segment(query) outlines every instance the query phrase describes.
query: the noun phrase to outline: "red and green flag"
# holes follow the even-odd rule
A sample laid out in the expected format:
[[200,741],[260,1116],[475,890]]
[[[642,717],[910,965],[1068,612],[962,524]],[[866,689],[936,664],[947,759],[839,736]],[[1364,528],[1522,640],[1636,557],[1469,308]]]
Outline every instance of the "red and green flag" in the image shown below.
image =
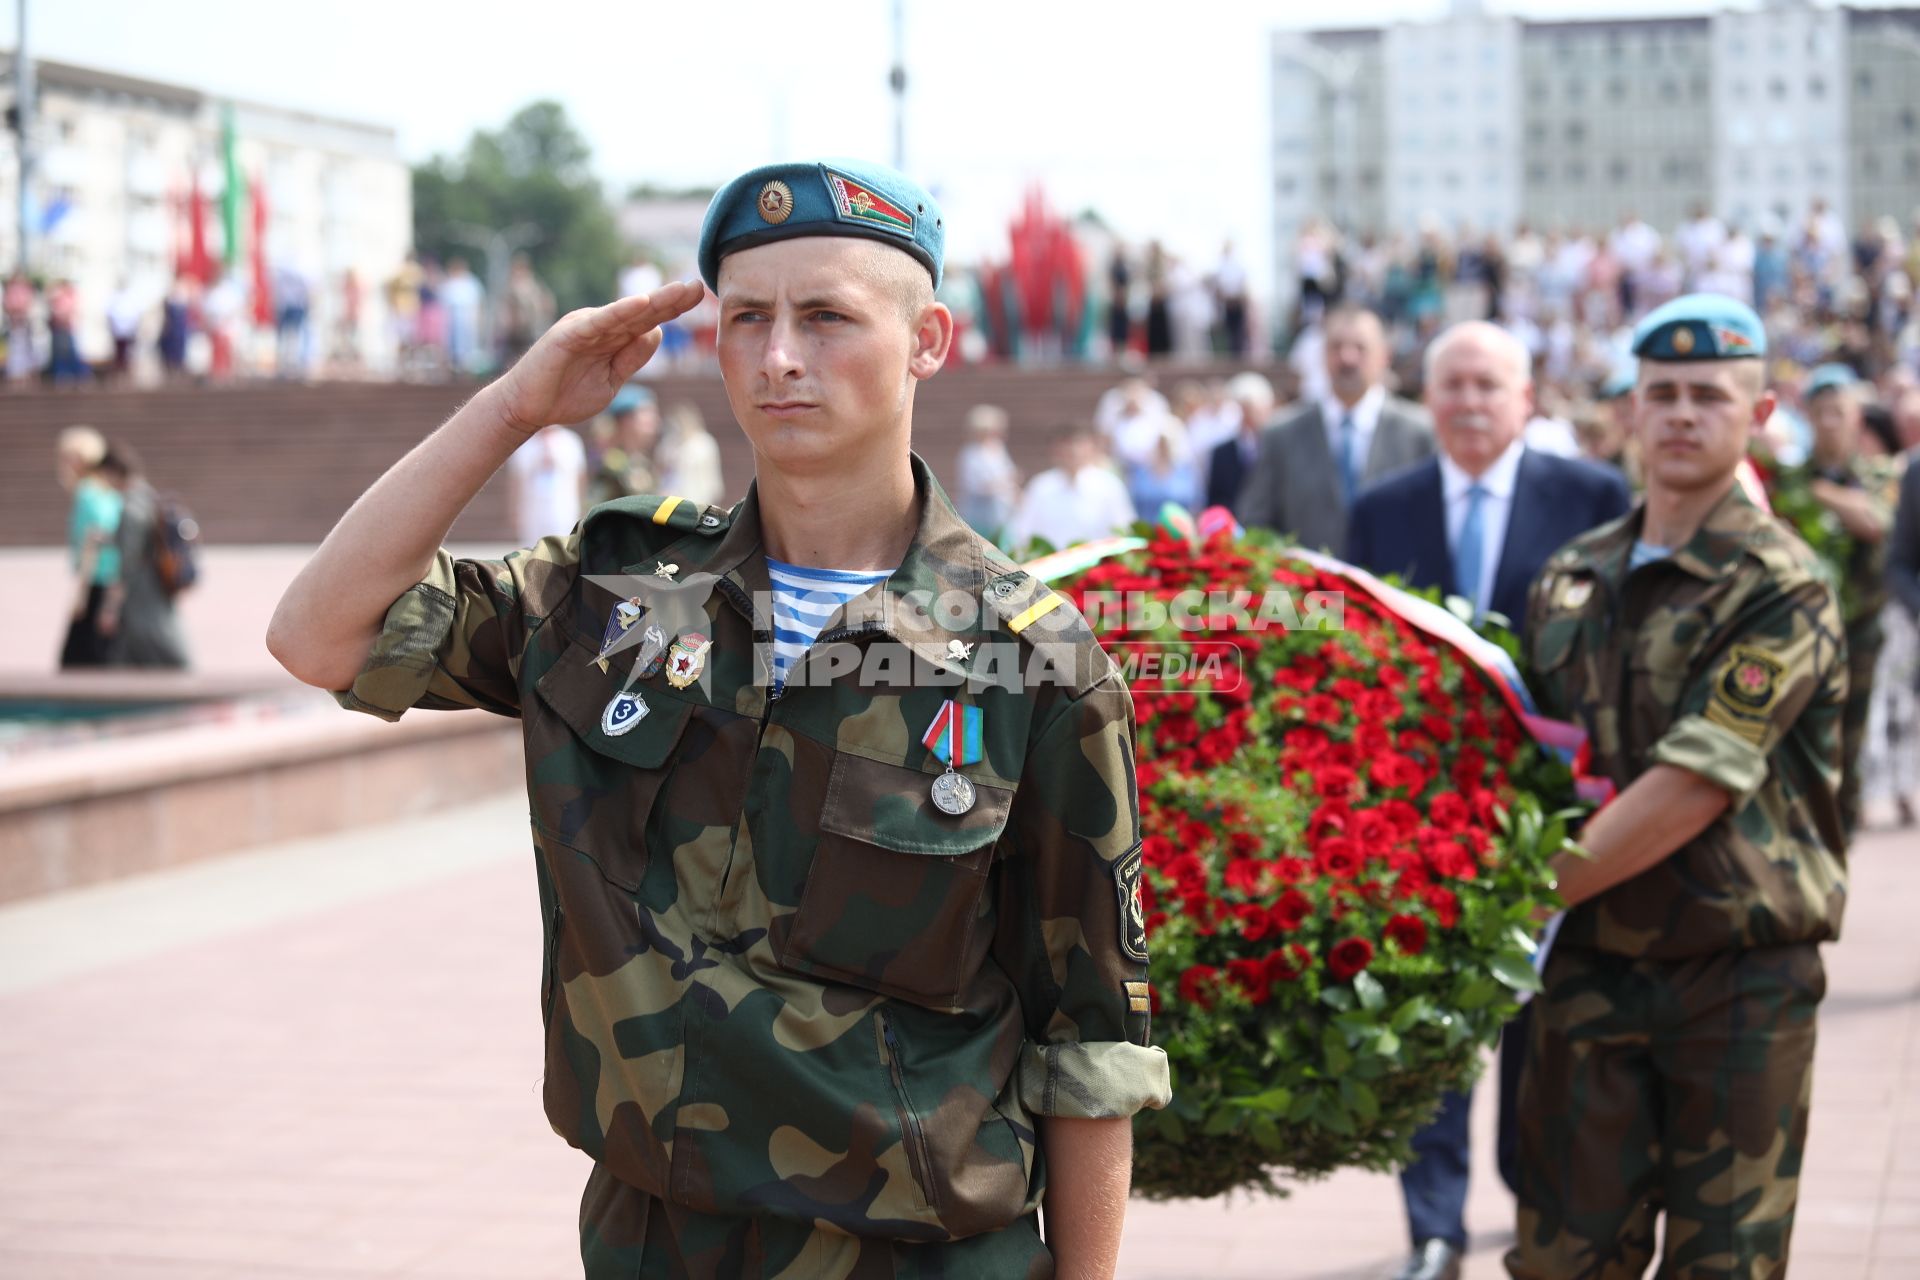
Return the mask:
[[915,224],[914,216],[845,175],[828,170],[828,179],[838,210],[843,217],[881,225],[910,237],[914,234]]

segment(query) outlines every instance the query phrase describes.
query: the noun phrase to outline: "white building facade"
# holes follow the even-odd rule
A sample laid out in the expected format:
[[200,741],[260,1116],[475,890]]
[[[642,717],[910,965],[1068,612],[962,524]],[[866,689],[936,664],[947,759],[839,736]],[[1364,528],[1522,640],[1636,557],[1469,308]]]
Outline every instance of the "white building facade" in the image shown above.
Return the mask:
[[[243,191],[233,271],[250,289],[254,273],[254,189],[263,193],[266,210],[262,256],[270,280],[297,273],[307,290],[310,365],[316,368],[342,355],[348,345],[367,370],[391,368],[394,344],[384,305],[385,288],[412,244],[411,180],[392,129],[242,102],[224,103],[192,89],[52,62],[39,62],[37,77],[35,204],[41,215],[26,270],[47,281],[72,280],[80,298],[79,342],[83,356],[96,362],[112,352],[105,317],[108,300],[124,285],[138,298],[147,317],[142,346],[149,346],[159,309],[188,246],[190,200],[197,176],[207,253],[217,264],[227,258],[221,211],[226,171],[223,140],[226,114],[231,111],[235,165]],[[20,265],[16,138],[0,134],[0,264],[9,274]],[[239,357],[245,365],[267,360],[271,337],[247,326]],[[0,98],[11,105],[16,88],[9,62]]]

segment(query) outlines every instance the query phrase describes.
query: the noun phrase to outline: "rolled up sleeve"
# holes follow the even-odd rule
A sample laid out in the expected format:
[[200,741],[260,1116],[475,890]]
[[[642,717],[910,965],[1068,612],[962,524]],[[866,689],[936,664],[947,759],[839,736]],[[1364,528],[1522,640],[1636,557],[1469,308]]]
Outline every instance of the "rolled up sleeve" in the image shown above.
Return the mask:
[[402,594],[390,607],[368,660],[349,688],[332,692],[340,706],[394,722],[408,709],[444,710],[478,708],[509,716],[519,715],[518,673],[530,622],[526,602],[530,575],[572,568],[577,562],[577,535],[543,540],[528,550],[514,552],[503,560],[457,559],[442,549],[425,578]]
[[1017,848],[1003,869],[995,958],[1014,979],[1022,995],[1027,1041],[1017,1072],[1021,1102],[1035,1115],[1093,1119],[1122,1118],[1167,1104],[1172,1094],[1165,1052],[1151,1045],[1146,955],[1135,896],[1140,864],[1131,698],[1115,678],[1060,707],[1029,749],[1027,765],[1010,822]]
[[1730,792],[1737,809],[1761,789],[1771,769],[1770,756],[1805,715],[1834,713],[1844,700],[1846,675],[1843,632],[1835,594],[1825,582],[1809,579],[1783,589],[1770,591],[1743,608],[1685,687],[1675,720],[1650,751],[1651,761],[1684,768]]

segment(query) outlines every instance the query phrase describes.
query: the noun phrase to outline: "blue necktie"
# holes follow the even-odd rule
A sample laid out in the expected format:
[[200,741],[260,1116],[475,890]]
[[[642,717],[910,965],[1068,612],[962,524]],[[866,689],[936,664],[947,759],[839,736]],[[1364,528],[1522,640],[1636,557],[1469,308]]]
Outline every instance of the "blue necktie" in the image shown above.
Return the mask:
[[1343,415],[1339,430],[1340,454],[1339,459],[1340,477],[1344,504],[1350,509],[1357,494],[1361,469],[1357,461],[1357,430],[1351,412]]
[[1467,492],[1468,506],[1454,549],[1454,578],[1458,593],[1473,605],[1476,615],[1480,610],[1479,602],[1485,537],[1484,524],[1485,499],[1490,496],[1489,491],[1476,482]]

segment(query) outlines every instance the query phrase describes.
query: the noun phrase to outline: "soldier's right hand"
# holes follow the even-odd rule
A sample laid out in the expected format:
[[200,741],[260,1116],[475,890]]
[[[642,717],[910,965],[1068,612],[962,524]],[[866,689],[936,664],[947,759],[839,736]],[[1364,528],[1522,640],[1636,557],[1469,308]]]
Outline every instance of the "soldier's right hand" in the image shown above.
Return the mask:
[[705,291],[698,282],[672,282],[649,294],[631,295],[604,306],[574,311],[558,320],[493,387],[500,408],[511,427],[528,435],[548,424],[581,422],[606,408],[620,387],[656,352],[662,339],[658,326],[687,312],[701,301]]

